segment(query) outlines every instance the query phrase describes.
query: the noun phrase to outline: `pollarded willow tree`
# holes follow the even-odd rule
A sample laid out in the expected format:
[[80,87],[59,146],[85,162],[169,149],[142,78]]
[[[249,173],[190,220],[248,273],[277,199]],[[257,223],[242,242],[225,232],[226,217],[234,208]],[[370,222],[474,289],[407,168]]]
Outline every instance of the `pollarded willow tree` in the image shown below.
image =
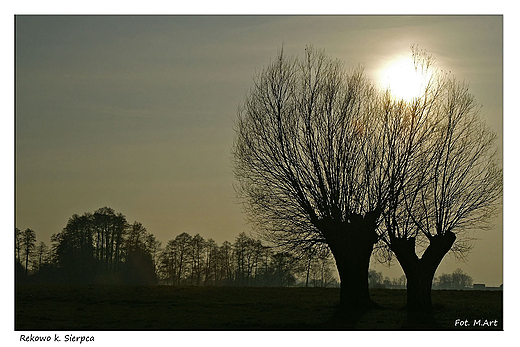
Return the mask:
[[[395,137],[405,137],[394,142],[394,147],[399,154],[388,158],[389,166],[399,166],[400,158],[406,158],[405,168],[399,176],[401,184],[394,189],[383,212],[384,222],[380,229],[381,240],[391,256],[395,255],[407,278],[407,300],[408,322],[414,324],[434,324],[431,296],[432,281],[437,268],[449,251],[462,258],[471,247],[469,231],[489,227],[490,219],[501,205],[502,187],[502,174],[496,148],[496,135],[482,120],[479,106],[470,92],[467,84],[459,81],[453,76],[434,69],[433,58],[424,51],[419,51],[417,47],[411,47],[418,68],[422,70],[432,70],[421,95],[405,105],[402,117],[397,118],[398,125]],[[403,103],[389,98],[388,105]],[[415,140],[405,141],[418,136]]]
[[341,63],[328,57],[324,52],[307,47],[303,59],[288,57],[281,51],[276,60],[270,63],[254,80],[254,85],[238,113],[233,154],[235,176],[238,182],[236,189],[254,226],[276,244],[300,250],[327,246],[334,256],[341,281],[340,308],[348,312],[365,311],[371,304],[368,289],[368,267],[374,245],[378,240],[377,227],[388,195],[388,169],[380,165],[380,148],[373,147],[377,141],[368,130],[372,121],[381,114],[382,101],[372,84],[366,79],[362,67],[347,72]]

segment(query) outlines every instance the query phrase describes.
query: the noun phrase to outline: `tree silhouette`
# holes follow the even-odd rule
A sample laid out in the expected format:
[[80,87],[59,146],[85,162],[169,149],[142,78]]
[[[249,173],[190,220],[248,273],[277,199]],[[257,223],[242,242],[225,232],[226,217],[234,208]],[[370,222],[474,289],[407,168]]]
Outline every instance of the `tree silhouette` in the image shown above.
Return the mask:
[[36,234],[34,230],[28,228],[21,233],[21,238],[19,244],[19,246],[23,254],[23,258],[25,271],[25,275],[27,276],[29,271],[29,264],[32,257],[36,248]]
[[270,63],[254,80],[254,85],[238,113],[233,151],[234,171],[237,182],[236,190],[244,205],[252,224],[272,242],[290,249],[305,252],[314,247],[329,247],[335,259],[341,281],[340,307],[345,311],[356,312],[366,310],[371,304],[368,288],[368,267],[374,244],[378,241],[377,229],[387,192],[386,170],[376,166],[379,148],[372,146],[374,141],[367,129],[379,105],[376,91],[364,76],[362,68],[346,72],[339,61],[333,60],[320,51],[308,47],[302,60],[286,57],[282,49],[276,60]]
[[204,285],[216,285],[217,281],[218,265],[218,246],[216,242],[212,239],[207,239],[205,251],[206,251],[204,262]]
[[192,285],[200,285],[202,280],[204,265],[204,259],[206,243],[204,239],[197,233],[191,240],[191,250],[190,254],[191,258],[191,274],[190,276]]
[[137,248],[133,248],[126,254],[126,258],[123,267],[124,271],[123,272],[124,283],[129,284],[141,284],[152,285],[157,283],[157,279],[151,254],[140,244]]
[[[382,240],[396,257],[402,267],[407,279],[407,298],[408,322],[412,324],[434,324],[431,291],[435,271],[446,254],[450,251],[462,258],[471,247],[468,231],[487,227],[491,217],[501,203],[502,185],[502,171],[499,167],[495,146],[496,136],[482,121],[479,107],[470,93],[467,84],[460,82],[450,74],[434,70],[421,96],[408,103],[388,98],[387,107],[403,109],[399,117],[393,116],[396,131],[389,132],[394,139],[387,161],[388,167],[397,168],[390,171],[392,187],[388,202],[383,210],[384,222],[380,236]],[[418,69],[433,69],[433,58],[424,51],[419,51],[417,47],[411,47]]]
[[466,274],[459,268],[453,272],[451,276],[452,278],[452,287],[456,289],[466,289],[471,287],[473,283],[473,281],[472,277]]
[[39,271],[41,270],[43,265],[45,265],[48,261],[48,254],[49,250],[47,245],[42,241],[41,241],[36,248],[35,258],[35,265],[34,267]]
[[189,234],[184,232],[179,235],[174,239],[168,241],[164,250],[161,256],[161,267],[162,271],[165,275],[167,282],[174,285],[179,285],[186,284],[191,272],[189,267],[192,250],[191,246],[193,238]]
[[325,250],[318,252],[315,249],[310,251],[300,260],[302,264],[301,266],[305,279],[305,287],[308,287],[310,283],[314,287],[326,287],[330,284],[336,282],[333,273],[334,262],[329,251]]
[[86,213],[81,216],[76,214],[70,217],[64,229],[59,233],[53,235],[51,239],[56,260],[57,265],[60,270],[65,281],[76,282],[80,283],[93,281],[98,267],[94,244],[94,219],[92,213]]
[[162,243],[156,239],[155,235],[151,233],[147,233],[145,239],[145,246],[146,250],[150,253],[152,259],[154,272],[157,276],[158,266],[158,259],[160,252]]
[[146,242],[147,232],[146,228],[141,224],[143,223],[135,222],[127,229],[125,240],[126,247],[129,252],[140,248],[144,248],[145,242]]
[[290,286],[294,284],[296,280],[295,274],[298,272],[298,262],[292,254],[285,252],[278,252],[273,255],[273,267],[274,271],[273,276],[273,281],[275,286]]
[[157,251],[158,244],[153,235],[148,233],[145,227],[139,222],[135,222],[127,228],[126,232],[120,234],[124,236],[123,240],[126,250],[124,256],[124,282],[132,284],[156,284],[157,280],[154,259],[154,255]]
[[248,236],[242,232],[237,237],[233,246],[233,252],[235,263],[235,280],[237,284],[245,286],[252,285],[253,281],[256,276],[256,274],[261,255],[263,249],[260,241]]
[[217,273],[217,283],[224,285],[227,284],[231,284],[233,279],[233,275],[232,256],[233,248],[232,244],[228,241],[224,241],[222,245],[219,247],[218,256],[217,254],[218,267],[219,269]]
[[472,287],[473,281],[472,277],[466,274],[459,268],[449,274],[442,273],[436,281],[434,286],[438,289],[468,289]]
[[383,274],[374,270],[369,270],[369,287],[374,288],[382,288],[384,287],[383,282]]
[[15,260],[21,263],[21,243],[22,233],[20,229],[16,228],[15,229]]

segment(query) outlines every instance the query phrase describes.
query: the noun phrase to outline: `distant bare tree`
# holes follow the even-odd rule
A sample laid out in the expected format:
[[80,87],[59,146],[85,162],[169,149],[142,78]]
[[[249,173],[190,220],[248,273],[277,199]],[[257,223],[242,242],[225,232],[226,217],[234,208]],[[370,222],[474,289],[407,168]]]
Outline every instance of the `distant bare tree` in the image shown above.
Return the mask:
[[38,245],[35,250],[35,262],[34,260],[35,266],[34,266],[39,272],[42,268],[42,264],[43,265],[49,261],[49,247],[44,243],[46,242],[41,241]]
[[197,233],[191,240],[190,262],[191,272],[190,276],[192,285],[200,285],[203,278],[202,278],[204,270],[204,259],[205,255],[206,241]]
[[326,250],[317,253],[316,250],[311,250],[306,256],[299,260],[301,269],[300,272],[303,275],[305,283],[305,287],[309,287],[309,284],[314,287],[327,287],[332,284],[337,282],[334,271],[335,264],[330,251]]
[[16,228],[15,229],[15,258],[21,265],[21,243],[22,233],[20,229]]
[[278,252],[273,254],[272,259],[273,274],[272,274],[274,286],[291,286],[295,284],[296,280],[295,274],[298,272],[298,268],[299,264],[295,256],[287,252]]
[[206,253],[204,258],[205,262],[203,270],[204,280],[204,285],[216,285],[217,281],[218,265],[218,246],[216,242],[212,239],[207,239],[206,244],[205,251]]
[[24,259],[25,274],[27,275],[29,271],[29,264],[32,256],[33,256],[36,249],[36,234],[34,230],[28,228],[22,232],[20,242],[20,248],[22,252]]
[[334,267],[334,261],[329,252],[329,254],[318,257],[319,273],[319,285],[322,287],[328,287],[333,284],[338,282],[335,276]]
[[192,236],[185,232],[180,234],[174,239],[168,241],[164,250],[161,255],[161,266],[163,277],[169,284],[180,285],[186,284],[188,278],[191,274],[191,264],[190,264],[192,249]]
[[222,245],[219,248],[217,258],[218,266],[217,279],[217,283],[226,285],[231,283],[234,279],[233,275],[234,271],[233,260],[232,261],[233,255],[233,245],[228,241],[224,241]]
[[157,275],[158,265],[158,259],[161,249],[161,245],[162,243],[156,239],[155,235],[151,233],[147,233],[145,239],[145,246],[146,250],[150,253],[154,267],[154,271]]
[[383,276],[382,272],[378,272],[374,270],[369,270],[369,287],[374,288],[382,288],[383,286]]
[[233,252],[235,263],[235,281],[240,285],[252,285],[255,277],[262,250],[262,247],[260,242],[242,232],[237,237],[233,246]]
[[176,277],[176,272],[175,251],[174,240],[169,240],[164,248],[160,254],[159,259],[159,266],[158,264],[159,272],[159,278],[167,284],[173,285]]
[[436,288],[441,289],[468,289],[472,287],[473,281],[472,277],[465,273],[459,268],[449,275],[444,273],[439,276],[436,284]]
[[126,233],[125,241],[127,252],[135,251],[140,248],[145,248],[146,238],[148,234],[146,228],[141,224],[143,223],[135,222],[129,226]]
[[392,288],[396,289],[401,288],[406,288],[406,277],[407,276],[403,275],[398,278],[394,278],[391,280],[391,284]]

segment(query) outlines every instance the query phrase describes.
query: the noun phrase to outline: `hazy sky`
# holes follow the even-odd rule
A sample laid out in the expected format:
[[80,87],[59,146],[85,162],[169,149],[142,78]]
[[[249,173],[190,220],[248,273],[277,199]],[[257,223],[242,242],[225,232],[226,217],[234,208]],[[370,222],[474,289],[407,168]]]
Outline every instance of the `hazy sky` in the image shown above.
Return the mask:
[[[235,112],[251,86],[252,77],[275,56],[283,43],[287,53],[301,54],[307,44],[311,44],[342,60],[351,68],[362,62],[369,76],[376,80],[382,67],[397,56],[408,54],[413,43],[435,55],[438,66],[469,82],[472,93],[483,106],[482,113],[502,141],[502,16],[17,16],[16,21],[16,222],[18,229],[33,228],[39,240],[50,244],[50,236],[63,228],[70,216],[108,206],[126,215],[129,222],[139,221],[163,243],[183,232],[232,243],[239,232],[250,230],[235,198],[230,159]],[[475,282],[499,286],[502,282],[502,224],[500,215],[493,230],[474,234],[479,239],[465,264],[447,256],[436,273],[450,272],[459,267],[472,276]],[[397,263],[390,270],[373,265],[390,277],[400,276],[402,272]]]

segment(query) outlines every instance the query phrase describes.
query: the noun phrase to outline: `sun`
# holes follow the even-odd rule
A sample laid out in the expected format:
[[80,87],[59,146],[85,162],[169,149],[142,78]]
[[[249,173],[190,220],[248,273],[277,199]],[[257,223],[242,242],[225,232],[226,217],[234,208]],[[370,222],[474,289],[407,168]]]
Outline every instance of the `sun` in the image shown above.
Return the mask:
[[418,69],[415,68],[414,63],[411,57],[404,56],[400,56],[387,63],[380,71],[380,82],[383,89],[388,89],[393,96],[398,99],[402,99],[406,101],[410,101],[420,96],[424,92],[427,76]]

